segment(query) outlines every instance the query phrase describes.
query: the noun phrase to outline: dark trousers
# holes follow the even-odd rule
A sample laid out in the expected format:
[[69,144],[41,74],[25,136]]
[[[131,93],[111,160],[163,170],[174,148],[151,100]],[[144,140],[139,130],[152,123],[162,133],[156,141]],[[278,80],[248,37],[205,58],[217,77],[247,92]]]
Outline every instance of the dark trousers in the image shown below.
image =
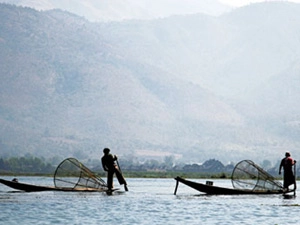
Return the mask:
[[109,170],[107,176],[107,184],[109,189],[113,188],[113,175],[116,174],[117,179],[120,185],[125,184],[126,184],[126,182],[123,176],[119,170],[117,166],[115,166],[115,167]]
[[295,179],[294,175],[292,171],[288,170],[289,171],[284,171],[284,188],[287,188],[291,185],[295,183]]

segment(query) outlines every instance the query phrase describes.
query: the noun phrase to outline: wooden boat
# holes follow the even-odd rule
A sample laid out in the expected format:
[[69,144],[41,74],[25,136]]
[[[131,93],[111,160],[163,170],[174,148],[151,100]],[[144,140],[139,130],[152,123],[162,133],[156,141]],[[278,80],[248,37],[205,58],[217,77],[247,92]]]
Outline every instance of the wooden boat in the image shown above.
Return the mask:
[[203,184],[184,179],[185,178],[177,177],[175,178],[176,182],[176,186],[174,194],[176,194],[179,182],[184,184],[201,192],[212,195],[250,195],[255,194],[255,195],[278,194],[286,194],[294,191],[294,197],[296,193],[296,180],[293,181],[294,185],[294,189],[291,190],[283,188],[283,185],[272,176],[250,160],[243,160],[236,165],[232,173],[231,178],[233,188],[229,188],[214,186],[212,182],[206,182],[206,184]]
[[85,187],[67,188],[68,187],[63,188],[51,186],[40,186],[31,184],[23,183],[16,181],[12,180],[12,181],[1,179],[0,178],[0,183],[1,183],[11,188],[22,191],[28,192],[32,192],[51,191],[66,191],[93,192],[100,192],[107,191],[107,189],[105,189],[101,188],[101,189]]
[[[109,189],[105,181],[91,171],[85,166],[75,158],[67,158],[60,163],[57,168],[54,175],[54,186],[41,186],[30,184],[23,183],[19,182],[16,178],[11,181],[2,179],[0,179],[0,183],[17,190],[28,192],[49,191],[62,191],[97,192],[106,192],[109,194],[119,189]],[[128,190],[125,186],[125,190],[128,191]]]
[[294,190],[285,191],[281,190],[256,190],[258,191],[252,190],[246,190],[229,188],[214,186],[210,184],[204,184],[191,181],[180,177],[176,177],[175,180],[177,181],[175,190],[174,194],[176,195],[177,190],[179,182],[184,184],[200,192],[207,193],[205,194],[212,195],[253,195],[280,194],[286,194],[292,192],[294,192]]

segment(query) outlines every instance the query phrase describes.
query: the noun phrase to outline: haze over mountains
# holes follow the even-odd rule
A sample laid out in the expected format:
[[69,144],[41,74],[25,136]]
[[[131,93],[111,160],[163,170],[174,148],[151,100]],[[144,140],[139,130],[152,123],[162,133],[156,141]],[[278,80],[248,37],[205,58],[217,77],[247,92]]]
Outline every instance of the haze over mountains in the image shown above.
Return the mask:
[[39,11],[0,3],[0,76],[0,138],[1,157],[29,154],[46,157],[58,156],[63,157],[91,158],[100,157],[103,147],[108,147],[121,156],[174,155],[185,161],[202,162],[212,157],[223,162],[251,159],[255,161],[265,159],[275,161],[281,158],[286,150],[290,150],[295,157],[299,154],[300,114],[300,63],[300,4],[273,2],[256,4],[234,10],[216,17],[201,13],[166,17],[158,19],[120,21],[116,22],[94,23],[74,14],[59,10]]
[[148,20],[167,17],[173,15],[202,13],[210,15],[219,15],[230,10],[232,7],[221,3],[217,0],[190,0],[186,1],[178,0],[111,0],[108,1],[104,0],[87,0],[83,1],[79,0],[74,0],[70,1],[66,0],[41,0],[37,1],[27,0],[0,0],[0,2],[29,7],[39,10],[61,9],[86,18],[91,21],[105,22],[112,21],[119,21],[133,19],[139,19]]

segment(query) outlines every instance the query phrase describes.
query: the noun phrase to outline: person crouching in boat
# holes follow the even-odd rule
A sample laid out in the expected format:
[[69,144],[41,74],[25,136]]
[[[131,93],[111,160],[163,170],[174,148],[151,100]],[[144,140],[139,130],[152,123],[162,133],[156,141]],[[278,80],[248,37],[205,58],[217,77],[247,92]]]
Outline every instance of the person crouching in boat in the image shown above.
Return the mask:
[[120,185],[127,185],[125,180],[117,165],[115,163],[116,159],[117,161],[117,156],[115,155],[110,154],[110,149],[108,148],[104,148],[103,151],[104,155],[101,160],[103,169],[107,172],[107,182],[108,188],[110,191],[113,187],[113,176],[115,172],[117,178]]
[[282,159],[280,165],[279,170],[279,174],[281,174],[281,170],[283,166],[284,174],[284,181],[283,183],[284,189],[288,190],[288,187],[292,184],[296,185],[295,184],[295,179],[292,168],[293,168],[293,165],[297,162],[291,158],[291,154],[288,152],[285,153],[285,158]]

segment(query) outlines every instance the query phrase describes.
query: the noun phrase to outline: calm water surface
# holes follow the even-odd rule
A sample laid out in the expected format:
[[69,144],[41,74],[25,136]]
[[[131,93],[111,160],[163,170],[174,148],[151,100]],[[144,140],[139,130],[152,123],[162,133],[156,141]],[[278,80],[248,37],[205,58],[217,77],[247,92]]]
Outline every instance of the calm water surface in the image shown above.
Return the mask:
[[[27,193],[16,191],[0,184],[0,224],[76,224],[116,224],[120,225],[145,224],[250,224],[300,224],[300,192],[296,198],[285,199],[280,195],[252,196],[210,196],[204,195],[182,184],[179,184],[177,195],[173,195],[176,183],[174,179],[127,179],[129,192],[124,192],[121,185],[119,191],[110,196],[105,193],[48,192]],[[49,185],[53,186],[53,179],[45,177],[18,177],[19,181],[22,182],[40,185]],[[220,186],[231,187],[231,180],[212,180],[216,186]],[[5,179],[11,179],[14,177],[1,177]],[[200,182],[204,182],[207,180],[195,180]],[[114,186],[119,187],[116,181]]]

